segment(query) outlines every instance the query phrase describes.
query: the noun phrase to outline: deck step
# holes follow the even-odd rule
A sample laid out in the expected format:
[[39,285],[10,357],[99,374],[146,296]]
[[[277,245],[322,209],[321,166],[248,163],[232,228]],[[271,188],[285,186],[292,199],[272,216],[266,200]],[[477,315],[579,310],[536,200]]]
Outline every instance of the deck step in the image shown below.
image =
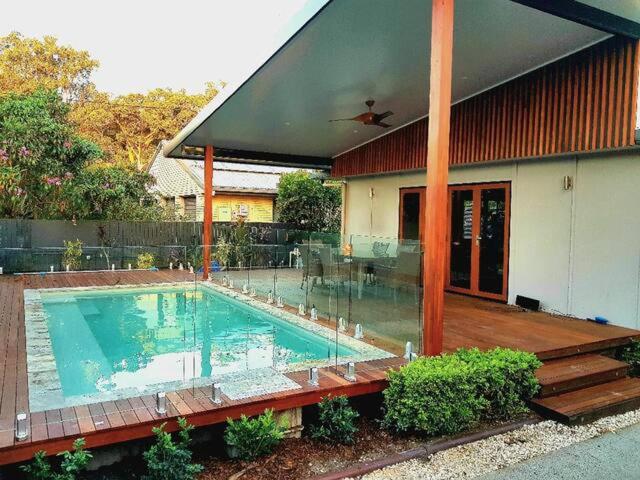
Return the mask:
[[574,424],[588,422],[604,416],[622,413],[640,407],[640,378],[630,378],[624,378],[561,394],[544,398],[537,398],[531,401],[532,408],[543,415],[568,424]]
[[541,386],[539,397],[547,397],[607,382],[625,377],[629,369],[629,364],[598,354],[586,354],[546,361],[543,366],[535,372]]

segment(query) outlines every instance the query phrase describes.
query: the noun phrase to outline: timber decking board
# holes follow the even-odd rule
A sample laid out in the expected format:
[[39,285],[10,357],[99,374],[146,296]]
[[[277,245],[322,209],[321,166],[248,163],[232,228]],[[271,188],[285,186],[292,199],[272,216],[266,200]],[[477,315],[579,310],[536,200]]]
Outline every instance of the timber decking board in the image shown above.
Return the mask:
[[562,358],[545,362],[543,366],[536,371],[536,376],[540,382],[541,390],[539,396],[544,397],[558,394],[585,387],[607,382],[624,377],[629,369],[629,364],[601,355],[588,354],[571,357]]
[[[210,401],[210,388],[187,389],[167,393],[167,415],[159,415],[155,410],[155,398],[151,395],[29,414],[30,436],[26,441],[15,442],[13,429],[16,412],[28,410],[28,390],[24,325],[23,290],[27,288],[57,288],[65,286],[107,286],[186,281],[193,281],[194,276],[185,271],[155,271],[89,272],[15,276],[0,276],[0,327],[5,334],[0,340],[0,465],[28,459],[41,448],[52,454],[69,449],[74,438],[84,435],[90,448],[151,435],[151,427],[167,421],[169,430],[176,430],[175,416],[185,415],[192,424],[199,426],[221,422],[244,413],[250,415],[259,413],[266,408],[284,409],[313,404],[329,393],[355,395],[377,392],[386,387],[386,371],[404,364],[404,360],[398,357],[358,363],[355,370],[359,381],[349,382],[342,377],[344,366],[336,373],[333,368],[320,368],[320,386],[315,387],[308,384],[306,371],[287,373],[288,377],[300,385],[300,389],[233,401],[223,395],[224,404],[217,405]],[[633,330],[556,317],[541,313],[529,313],[504,305],[461,296],[447,294],[445,309],[445,348],[450,351],[463,346],[493,347],[498,345],[532,351],[542,357],[584,348],[592,348],[624,342],[640,333]]]
[[640,406],[640,378],[625,378],[549,397],[534,399],[531,403],[533,408],[551,417],[567,423],[572,423],[588,421],[606,414],[615,414]]

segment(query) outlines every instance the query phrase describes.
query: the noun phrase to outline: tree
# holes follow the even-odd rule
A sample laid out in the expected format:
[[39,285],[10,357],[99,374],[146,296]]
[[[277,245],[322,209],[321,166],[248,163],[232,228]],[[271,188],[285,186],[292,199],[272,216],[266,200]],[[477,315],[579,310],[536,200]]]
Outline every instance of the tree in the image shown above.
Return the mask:
[[87,51],[76,50],[69,46],[58,45],[56,37],[46,36],[41,40],[32,38],[26,38],[15,32],[0,38],[0,92],[11,92],[21,94],[32,93],[40,89],[59,91],[65,100],[74,100],[80,98],[90,83],[90,76],[92,72],[99,64],[96,60],[92,59]]
[[100,157],[102,153],[97,146],[77,136],[67,121],[68,107],[56,92],[39,90],[32,94],[22,95],[11,94],[0,99],[0,214],[11,217],[44,218],[63,216],[67,205],[60,201],[60,194],[63,187],[71,182],[88,161]]
[[157,145],[161,140],[173,137],[186,125],[191,118],[218,93],[218,86],[209,82],[204,93],[192,95],[183,90],[174,91],[170,89],[158,88],[150,91],[146,94],[129,94],[111,98],[106,94],[93,89],[87,97],[74,105],[72,119],[77,124],[79,133],[100,145],[106,153],[107,162],[139,171],[145,169]]
[[77,218],[90,219],[104,219],[126,221],[157,221],[162,219],[164,212],[149,192],[149,188],[153,183],[154,179],[149,174],[141,172],[132,172],[121,167],[111,166],[90,165],[81,171],[70,185],[63,191],[62,196],[64,202]]
[[81,218],[136,220],[150,219],[155,220],[160,217],[160,209],[152,200],[147,188],[153,180],[148,174],[132,172],[122,168],[112,166],[103,168],[95,162],[102,157],[102,152],[98,146],[77,135],[68,119],[69,107],[56,92],[39,90],[33,93],[21,95],[13,94],[0,98],[0,216],[11,217],[53,219],[64,218]]
[[334,183],[323,184],[319,179],[313,177],[309,172],[299,171],[281,175],[276,202],[276,212],[278,221],[290,224],[298,229],[311,231],[332,232],[338,231],[340,224],[341,202],[341,192],[339,186]]

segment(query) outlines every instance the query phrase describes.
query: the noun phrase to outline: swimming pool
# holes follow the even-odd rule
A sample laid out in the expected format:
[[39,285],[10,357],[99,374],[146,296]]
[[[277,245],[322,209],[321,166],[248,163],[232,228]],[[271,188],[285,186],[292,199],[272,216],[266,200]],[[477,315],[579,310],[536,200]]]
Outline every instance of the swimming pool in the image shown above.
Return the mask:
[[281,373],[314,365],[386,357],[386,352],[341,334],[310,321],[250,299],[246,296],[211,285],[186,283],[108,288],[74,288],[25,291],[25,313],[31,410],[47,409],[136,396],[161,390],[171,390],[221,381],[226,394],[240,398],[252,392],[262,393],[299,387]]

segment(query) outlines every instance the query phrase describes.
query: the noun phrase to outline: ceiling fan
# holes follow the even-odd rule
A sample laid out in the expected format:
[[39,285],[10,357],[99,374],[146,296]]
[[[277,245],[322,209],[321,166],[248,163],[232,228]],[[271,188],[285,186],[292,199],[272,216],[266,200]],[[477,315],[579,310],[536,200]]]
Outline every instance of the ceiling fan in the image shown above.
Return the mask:
[[365,102],[368,108],[368,111],[360,114],[352,118],[346,118],[329,120],[330,122],[343,121],[353,121],[360,122],[365,125],[374,125],[386,128],[390,127],[391,125],[384,122],[382,120],[394,114],[390,110],[380,114],[372,112],[372,108],[375,102],[374,100],[370,99]]

